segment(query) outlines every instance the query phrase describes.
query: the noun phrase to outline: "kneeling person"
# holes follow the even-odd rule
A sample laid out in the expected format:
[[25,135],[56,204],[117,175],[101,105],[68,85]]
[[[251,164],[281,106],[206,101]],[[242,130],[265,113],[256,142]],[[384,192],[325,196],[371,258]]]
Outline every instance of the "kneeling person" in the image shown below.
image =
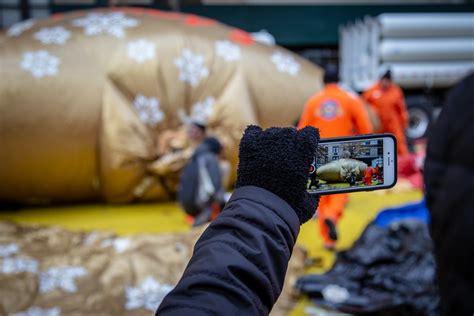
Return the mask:
[[218,157],[222,150],[220,142],[215,137],[208,137],[197,147],[190,160],[184,168],[182,173],[178,190],[178,199],[187,214],[194,218],[193,226],[197,226],[208,222],[211,218],[214,211],[218,212],[224,203],[224,191],[222,185],[222,177],[219,165],[219,161]]

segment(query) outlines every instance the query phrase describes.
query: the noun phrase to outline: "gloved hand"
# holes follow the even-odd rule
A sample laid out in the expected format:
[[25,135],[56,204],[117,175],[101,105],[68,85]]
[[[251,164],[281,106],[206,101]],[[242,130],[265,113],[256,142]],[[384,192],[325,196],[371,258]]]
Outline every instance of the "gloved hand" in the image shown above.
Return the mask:
[[287,202],[296,212],[301,224],[307,221],[313,216],[319,201],[319,197],[308,194],[306,190],[310,166],[313,161],[319,139],[319,131],[312,127],[306,127],[300,130],[293,128],[271,128],[264,130],[257,126],[251,125],[246,128],[240,143],[239,156],[239,162],[236,188],[251,185],[263,188],[275,194]]

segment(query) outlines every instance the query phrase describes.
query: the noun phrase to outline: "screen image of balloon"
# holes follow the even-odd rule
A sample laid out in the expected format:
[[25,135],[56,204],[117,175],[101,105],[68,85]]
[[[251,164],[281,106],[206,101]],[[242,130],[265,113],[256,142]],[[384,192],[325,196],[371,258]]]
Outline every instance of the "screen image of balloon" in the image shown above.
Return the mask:
[[384,160],[383,139],[366,139],[358,141],[319,143],[315,158],[311,167],[307,186],[308,192],[316,192],[347,189],[353,189],[371,186],[382,186],[384,183]]

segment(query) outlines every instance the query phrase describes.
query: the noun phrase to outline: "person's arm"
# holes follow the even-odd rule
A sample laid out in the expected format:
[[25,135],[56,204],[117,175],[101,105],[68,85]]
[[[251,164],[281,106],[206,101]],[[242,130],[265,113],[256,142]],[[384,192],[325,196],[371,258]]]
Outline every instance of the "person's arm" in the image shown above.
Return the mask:
[[208,227],[195,246],[193,255],[179,283],[163,302],[156,315],[179,315],[183,314],[198,315],[267,315],[281,293],[288,262],[299,231],[299,220],[295,213],[287,203],[272,193],[259,187],[247,186],[236,190],[221,214]]
[[361,100],[357,97],[351,97],[352,104],[351,108],[353,112],[353,120],[357,134],[368,134],[373,133],[374,130],[367,111],[364,105]]
[[204,158],[204,163],[216,192],[222,190],[222,178],[221,171],[219,167],[219,161],[216,155],[208,153]]
[[306,126],[311,126],[312,119],[314,114],[313,115],[314,109],[314,104],[313,106],[314,100],[313,102],[314,97],[313,97],[306,103],[301,116],[298,122],[297,128],[300,129],[304,128]]
[[400,88],[397,88],[398,92],[398,96],[396,104],[396,110],[399,116],[404,128],[407,128],[409,124],[409,117],[407,109],[403,92]]
[[306,185],[309,167],[313,159],[319,137],[316,129],[308,127],[298,131],[292,128],[271,128],[264,131],[255,126],[250,126],[246,131],[240,145],[238,176],[236,190],[221,214],[210,224],[195,246],[193,255],[179,283],[164,299],[156,314],[163,315],[267,315],[281,293],[289,259],[298,234],[300,224],[310,219],[316,209],[318,199],[306,193]]
[[364,91],[361,96],[362,99],[369,104],[371,104],[371,89],[367,89],[369,90]]

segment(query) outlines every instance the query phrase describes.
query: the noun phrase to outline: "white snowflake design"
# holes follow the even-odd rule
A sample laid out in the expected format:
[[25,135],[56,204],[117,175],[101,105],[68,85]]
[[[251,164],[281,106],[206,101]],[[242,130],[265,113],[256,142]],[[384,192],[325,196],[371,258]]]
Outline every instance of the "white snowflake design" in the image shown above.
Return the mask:
[[208,97],[203,101],[195,103],[192,107],[191,118],[199,121],[206,122],[207,122],[214,109],[215,99],[212,97]]
[[192,122],[199,122],[205,125],[207,124],[210,116],[214,110],[215,101],[214,97],[210,96],[202,101],[196,103],[192,106],[190,115],[187,115],[185,111],[181,108],[178,112],[178,116],[182,123],[186,125]]
[[121,253],[125,251],[129,247],[130,241],[128,238],[116,238],[112,239],[109,239],[102,241],[101,246],[104,248],[113,246],[114,248],[117,253]]
[[140,308],[144,308],[151,311],[155,311],[161,303],[164,298],[173,288],[173,286],[165,284],[162,284],[156,280],[152,276],[148,276],[138,287],[126,287],[126,297],[127,301],[125,307],[127,310],[131,310]]
[[49,308],[44,308],[33,306],[27,310],[22,312],[12,314],[9,316],[60,316],[61,312],[60,308],[56,307],[48,309]]
[[11,256],[12,254],[16,254],[19,252],[19,248],[17,244],[13,243],[8,244],[0,245],[0,257],[2,257],[2,258]]
[[144,39],[140,39],[132,42],[129,42],[127,46],[128,56],[132,59],[136,61],[137,63],[141,64],[148,60],[153,59],[156,55],[156,47],[155,43],[148,41]]
[[279,72],[287,73],[293,76],[295,76],[299,71],[301,67],[299,63],[295,60],[293,56],[279,52],[275,52],[271,57],[271,61],[274,63],[277,68]]
[[241,56],[241,51],[239,46],[227,40],[222,40],[224,41],[216,41],[215,44],[215,51],[216,55],[221,57],[225,60],[228,61],[232,61],[239,60]]
[[276,44],[276,40],[274,36],[266,30],[264,29],[257,32],[253,32],[252,31],[251,36],[255,41],[268,46],[273,46]]
[[198,85],[201,79],[205,78],[209,75],[209,71],[205,64],[205,60],[203,55],[199,54],[194,54],[191,50],[187,49],[183,49],[181,56],[174,60],[175,65],[179,68],[180,72],[179,78],[181,81],[188,82],[194,87]]
[[14,37],[16,37],[20,35],[25,31],[31,28],[34,24],[34,20],[30,20],[27,20],[13,24],[8,30],[7,32],[7,36]]
[[84,28],[84,34],[88,36],[93,36],[103,34],[109,34],[117,38],[124,38],[126,34],[125,33],[125,29],[137,26],[138,24],[138,20],[131,18],[127,17],[123,12],[114,12],[110,13],[88,13],[85,17],[76,19],[71,22],[75,26]]
[[13,274],[25,272],[36,273],[38,272],[38,268],[39,266],[38,261],[27,257],[11,257],[9,258],[5,258],[0,266],[0,272],[6,274]]
[[31,72],[33,76],[37,78],[41,78],[45,76],[54,76],[57,74],[59,66],[61,62],[59,58],[51,54],[44,50],[25,52],[20,65],[22,69],[26,71]]
[[75,279],[86,275],[87,271],[84,267],[78,266],[65,266],[61,267],[52,267],[40,273],[40,293],[46,293],[57,288],[63,289],[65,292],[73,293],[77,291],[77,288],[75,283]]
[[99,236],[99,234],[95,231],[94,231],[90,233],[84,238],[83,243],[85,245],[91,245],[95,243]]
[[34,38],[40,41],[41,43],[46,44],[54,44],[63,45],[71,36],[71,32],[61,26],[55,26],[57,27],[52,27],[50,28],[46,27],[39,30],[38,32],[34,33]]
[[345,302],[350,296],[350,294],[347,289],[336,284],[330,284],[323,288],[322,293],[324,299],[329,302],[337,304]]
[[158,99],[153,97],[147,98],[146,96],[139,94],[134,100],[133,104],[138,113],[140,120],[149,126],[154,127],[163,120],[165,116],[163,112],[161,111],[160,107],[160,103]]

